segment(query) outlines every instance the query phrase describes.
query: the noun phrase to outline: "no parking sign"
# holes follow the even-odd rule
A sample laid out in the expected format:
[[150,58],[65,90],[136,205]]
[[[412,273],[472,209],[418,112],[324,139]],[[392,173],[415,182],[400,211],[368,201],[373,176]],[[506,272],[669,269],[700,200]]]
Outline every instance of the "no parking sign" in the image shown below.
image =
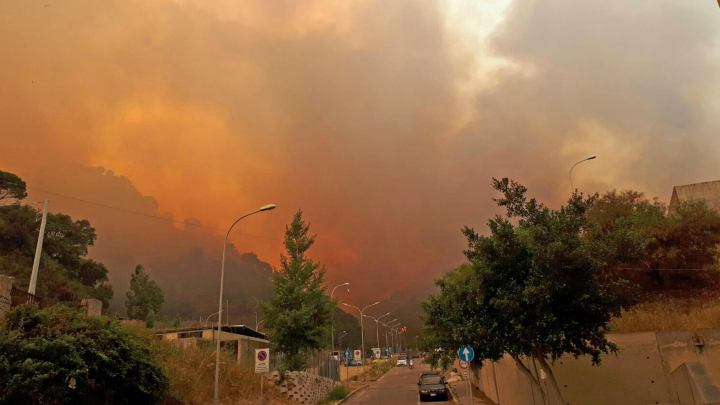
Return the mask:
[[269,372],[269,349],[256,349],[255,364],[255,373],[265,373]]

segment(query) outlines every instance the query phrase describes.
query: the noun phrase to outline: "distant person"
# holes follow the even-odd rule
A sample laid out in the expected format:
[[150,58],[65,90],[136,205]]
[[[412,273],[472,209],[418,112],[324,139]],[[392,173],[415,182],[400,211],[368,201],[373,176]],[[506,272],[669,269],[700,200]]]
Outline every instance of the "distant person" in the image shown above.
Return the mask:
[[414,368],[414,365],[412,357],[409,361],[409,368],[412,369]]

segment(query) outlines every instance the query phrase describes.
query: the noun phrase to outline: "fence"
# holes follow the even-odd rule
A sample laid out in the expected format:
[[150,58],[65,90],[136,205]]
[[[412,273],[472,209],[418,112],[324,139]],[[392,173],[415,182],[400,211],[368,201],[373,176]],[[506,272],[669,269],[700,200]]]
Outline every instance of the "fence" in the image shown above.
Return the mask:
[[11,307],[15,307],[19,305],[36,303],[41,306],[41,299],[35,295],[18,289],[13,286],[11,292]]
[[340,367],[341,363],[340,359],[336,360],[331,356],[331,352],[322,350],[323,351],[313,351],[309,353],[306,362],[306,372],[331,379],[335,381],[340,381]]

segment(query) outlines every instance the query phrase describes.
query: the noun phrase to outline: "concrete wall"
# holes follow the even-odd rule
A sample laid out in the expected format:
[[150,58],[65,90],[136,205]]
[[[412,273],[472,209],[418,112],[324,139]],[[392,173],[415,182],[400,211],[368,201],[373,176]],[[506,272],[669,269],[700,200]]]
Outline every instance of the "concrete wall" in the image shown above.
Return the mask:
[[282,382],[280,390],[284,393],[291,399],[302,404],[316,404],[327,397],[327,396],[334,387],[339,384],[331,379],[299,371],[286,372],[284,381]]
[[81,305],[85,307],[88,316],[100,317],[102,310],[102,301],[95,299],[82,299]]
[[4,318],[6,312],[10,309],[11,305],[11,294],[14,278],[9,276],[4,275],[0,275],[0,318]]
[[[681,392],[687,391],[688,384],[697,386],[709,393],[715,392],[718,382],[713,376],[720,376],[720,329],[706,329],[668,332],[652,332],[608,335],[609,339],[620,347],[618,356],[604,355],[600,366],[592,366],[589,358],[583,357],[576,359],[571,356],[562,357],[551,368],[556,378],[565,404],[578,405],[636,405],[659,404],[696,405],[681,398]],[[472,376],[475,384],[492,400],[503,405],[545,404],[541,392],[519,368],[510,357],[506,357],[495,363],[487,362],[482,369],[473,369]],[[672,374],[682,368],[688,369],[692,363],[700,363],[703,372]],[[541,365],[528,358],[522,358],[523,362],[536,377]],[[683,378],[690,378],[691,382],[684,382]],[[707,398],[715,398],[710,393]]]

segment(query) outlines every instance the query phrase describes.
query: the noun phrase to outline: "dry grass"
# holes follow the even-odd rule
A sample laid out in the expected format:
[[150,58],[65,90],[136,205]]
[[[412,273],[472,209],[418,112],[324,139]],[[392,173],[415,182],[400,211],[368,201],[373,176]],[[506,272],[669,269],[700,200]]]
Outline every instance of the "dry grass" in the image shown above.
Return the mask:
[[[214,397],[215,365],[215,352],[204,348],[197,348],[193,347],[183,348],[169,341],[158,340],[154,336],[154,331],[143,326],[137,327],[126,325],[138,337],[147,341],[153,348],[157,354],[164,372],[170,383],[169,397],[166,403],[171,404],[204,405],[213,403]],[[237,362],[235,356],[229,353],[222,353],[220,367],[220,394],[219,399],[222,404],[234,405],[259,403],[260,385],[260,375],[255,373],[252,364],[242,364]],[[284,404],[288,402],[270,381],[265,380],[263,392],[264,403],[277,404]]]
[[622,317],[613,319],[611,323],[611,331],[615,333],[626,333],[648,331],[665,331],[710,328],[720,328],[720,298],[715,297],[695,298],[690,299],[670,298],[660,299],[650,302],[640,304],[628,311],[624,311]]

